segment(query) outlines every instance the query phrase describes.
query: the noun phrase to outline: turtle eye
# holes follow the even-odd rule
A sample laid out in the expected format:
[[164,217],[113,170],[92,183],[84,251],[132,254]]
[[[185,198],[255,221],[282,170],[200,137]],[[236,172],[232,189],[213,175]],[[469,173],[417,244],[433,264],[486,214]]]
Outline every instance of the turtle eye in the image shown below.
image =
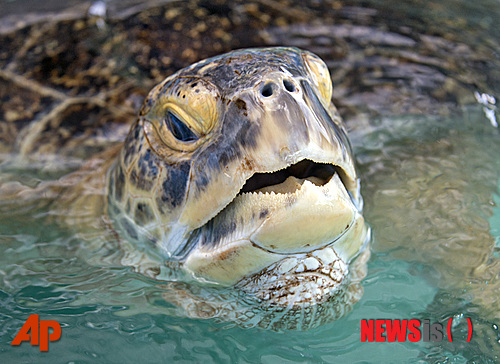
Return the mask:
[[176,115],[169,111],[168,111],[165,117],[164,122],[166,126],[177,140],[184,142],[189,142],[198,140],[198,138],[194,132],[183,122]]

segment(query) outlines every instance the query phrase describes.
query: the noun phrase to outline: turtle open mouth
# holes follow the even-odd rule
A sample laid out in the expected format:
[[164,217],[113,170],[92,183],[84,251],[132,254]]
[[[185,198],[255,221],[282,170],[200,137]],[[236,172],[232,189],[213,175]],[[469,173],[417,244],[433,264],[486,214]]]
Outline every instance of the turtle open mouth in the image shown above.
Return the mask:
[[305,180],[309,181],[318,186],[322,186],[329,182],[332,177],[337,173],[345,186],[344,174],[341,168],[331,164],[313,162],[313,161],[305,159],[286,168],[274,172],[262,173],[256,173],[250,178],[246,182],[237,195],[252,192],[259,192],[292,193],[302,185]]

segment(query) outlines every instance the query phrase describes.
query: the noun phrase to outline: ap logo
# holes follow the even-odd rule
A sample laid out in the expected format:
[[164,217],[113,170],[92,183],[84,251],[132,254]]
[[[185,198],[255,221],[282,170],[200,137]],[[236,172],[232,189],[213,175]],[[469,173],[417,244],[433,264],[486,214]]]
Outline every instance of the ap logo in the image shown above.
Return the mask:
[[[31,314],[15,337],[11,344],[15,346],[20,345],[24,341],[30,341],[32,345],[39,345],[40,351],[48,351],[48,345],[49,341],[57,341],[61,336],[61,326],[56,320],[39,320],[39,315],[35,314]],[[53,331],[49,335],[49,329],[50,327]]]

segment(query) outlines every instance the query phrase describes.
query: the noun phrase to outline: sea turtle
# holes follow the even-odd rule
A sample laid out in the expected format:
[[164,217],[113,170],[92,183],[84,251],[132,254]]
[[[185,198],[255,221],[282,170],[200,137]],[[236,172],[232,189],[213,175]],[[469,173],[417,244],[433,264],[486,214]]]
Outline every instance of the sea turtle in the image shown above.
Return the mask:
[[[203,62],[185,70],[186,76],[175,82],[177,75],[156,87],[144,106],[138,125],[128,137],[121,162],[131,166],[121,177],[122,165],[113,163],[145,92],[165,77],[195,61],[236,48],[280,44],[299,46],[317,52],[326,62],[336,84],[337,103],[354,133],[364,190],[366,215],[373,226],[377,251],[431,267],[429,280],[446,292],[479,306],[486,323],[498,322],[498,261],[487,221],[497,183],[495,152],[481,157],[491,169],[469,174],[467,161],[475,157],[474,140],[464,132],[451,128],[450,134],[435,132],[449,128],[438,117],[456,112],[454,106],[474,103],[474,91],[495,93],[498,65],[489,48],[497,48],[495,38],[482,43],[475,32],[462,32],[460,16],[445,20],[439,5],[433,5],[437,15],[423,19],[406,17],[403,2],[391,10],[373,3],[370,7],[326,2],[298,3],[256,2],[176,2],[140,11],[118,13],[111,19],[78,16],[69,20],[42,22],[2,35],[0,58],[2,132],[3,172],[19,168],[36,170],[35,178],[24,177],[21,184],[33,186],[41,180],[54,180],[89,159],[82,169],[60,180],[43,184],[33,191],[18,188],[15,182],[2,185],[3,194],[14,191],[16,209],[22,197],[37,204],[40,212],[60,215],[55,219],[67,226],[83,227],[77,253],[99,266],[105,260],[135,267],[142,273],[165,281],[166,296],[180,307],[180,313],[200,317],[224,317],[251,326],[308,328],[341,314],[333,311],[359,299],[359,283],[368,250],[352,263],[352,285],[338,289],[339,303],[335,298],[283,321],[280,298],[251,288],[263,283],[250,280],[239,281],[240,296],[209,284],[220,278],[221,267],[204,267],[202,245],[194,245],[195,238],[204,239],[205,248],[221,249],[208,243],[242,233],[236,228],[267,217],[263,200],[256,204],[257,211],[241,224],[223,223],[222,219],[247,213],[230,203],[220,216],[209,215],[212,226],[200,216],[209,208],[222,209],[253,171],[257,173],[256,186],[245,186],[249,191],[260,186],[259,173],[295,164],[292,175],[311,169],[324,173],[326,161],[317,154],[293,156],[293,148],[278,155],[289,159],[283,166],[271,159],[266,166],[252,161],[245,146],[241,155],[213,151],[191,176],[213,193],[185,189],[185,202],[172,192],[149,198],[141,191],[150,187],[159,193],[163,186],[147,186],[151,180],[137,178],[140,173],[160,173],[160,177],[183,180],[188,173],[186,163],[198,148],[208,148],[220,123],[199,123],[202,114],[211,120],[222,117],[221,108],[251,119],[264,110],[252,99],[208,101],[220,90],[219,79],[231,78],[223,72],[215,79],[193,82],[198,68],[208,67]],[[253,90],[267,108],[279,98],[312,100],[301,104],[300,115],[306,115],[306,108],[325,107],[330,94],[327,72],[316,56],[282,48],[269,64],[271,77]],[[399,113],[412,115],[424,113],[436,116],[436,123],[417,134],[411,150],[392,145],[393,136],[416,125],[395,117]],[[348,192],[345,201],[360,210],[360,199],[347,141],[340,137],[344,161],[333,170]],[[180,158],[174,169],[155,169],[154,154],[139,149],[141,136],[153,144],[178,148],[168,158]],[[176,207],[170,218],[181,223],[170,227],[173,239],[146,223],[167,213],[156,208],[159,198]],[[288,247],[304,254],[298,261],[266,262],[275,269],[307,262],[310,247],[297,247],[294,233]],[[204,279],[206,284],[184,283],[180,266],[189,260],[189,272]],[[313,91],[310,95],[291,70],[276,68],[278,62],[296,66]],[[246,300],[253,295],[256,300],[273,303],[268,317]],[[282,142],[289,135],[281,130],[263,148],[271,153],[274,142]],[[237,70],[245,64],[224,64],[222,57],[211,60],[222,69]],[[189,105],[191,92],[206,96],[205,104]],[[334,141],[331,130],[344,134],[334,121],[321,135]],[[235,277],[246,268],[228,254],[225,258],[234,262],[232,273]],[[186,202],[199,198],[205,205],[190,204],[191,217],[181,212]],[[221,157],[228,169],[218,174],[203,174],[203,168],[219,171]],[[177,245],[192,228],[197,232],[186,244]],[[231,130],[226,143],[238,143],[237,130]],[[444,304],[435,313],[440,318],[450,314]],[[111,199],[104,204],[103,186],[109,186]],[[224,184],[226,173],[236,173],[231,185]],[[266,255],[280,253],[269,242]],[[333,108],[323,115],[339,121]],[[135,196],[128,207],[123,191]],[[19,179],[4,172],[3,182]],[[167,257],[168,265],[159,268],[157,262]],[[13,208],[4,198],[2,211]],[[280,186],[286,191],[293,187],[286,182]],[[149,243],[144,250],[135,240]],[[394,117],[394,124],[387,124],[386,116]],[[492,142],[489,149],[496,152],[499,146]],[[109,213],[102,214],[102,206],[109,206]],[[261,271],[272,282],[276,277]],[[169,105],[169,110],[160,109],[163,102]],[[312,185],[303,182],[304,192]],[[57,158],[43,159],[56,152]],[[308,309],[297,304],[296,311]]]
[[[270,326],[307,328],[341,316],[348,307],[361,298],[359,283],[367,256],[368,229],[361,214],[362,201],[351,149],[343,123],[331,101],[332,85],[327,67],[322,60],[312,53],[293,48],[259,48],[236,51],[202,61],[181,70],[154,87],[145,100],[138,119],[133,125],[123,144],[104,152],[99,159],[55,184],[43,184],[31,193],[42,194],[52,187],[59,196],[50,207],[60,215],[58,222],[86,232],[89,219],[102,220],[101,231],[112,230],[116,235],[124,251],[123,264],[130,264],[138,271],[158,279],[165,274],[170,280],[221,287],[235,287],[233,299],[228,291],[218,300],[209,301],[201,294],[194,295],[193,289],[171,289],[165,298],[182,306],[190,317],[207,317],[209,311],[246,325]],[[364,252],[351,283],[349,264]],[[73,185],[69,190],[57,192],[61,183]],[[242,295],[246,295],[244,307],[237,304]],[[251,300],[259,305],[248,306]]]

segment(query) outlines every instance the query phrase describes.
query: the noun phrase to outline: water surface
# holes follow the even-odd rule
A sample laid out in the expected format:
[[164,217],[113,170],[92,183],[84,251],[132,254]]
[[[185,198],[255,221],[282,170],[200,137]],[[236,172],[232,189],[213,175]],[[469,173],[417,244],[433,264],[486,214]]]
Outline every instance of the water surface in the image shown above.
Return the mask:
[[[161,298],[161,284],[122,267],[93,265],[73,253],[81,244],[79,237],[46,222],[51,210],[20,207],[0,209],[0,361],[4,362],[227,362],[250,363],[329,362],[494,362],[500,360],[499,272],[500,242],[499,175],[500,136],[496,124],[500,116],[494,102],[500,91],[498,42],[500,9],[498,1],[469,2],[452,0],[432,4],[418,1],[385,2],[381,1],[347,2],[341,8],[317,15],[314,22],[295,22],[264,28],[260,40],[247,40],[248,45],[277,44],[299,46],[317,53],[329,64],[336,87],[333,95],[349,127],[363,185],[365,214],[373,232],[372,256],[364,284],[365,294],[349,316],[306,332],[287,331],[280,333],[254,328],[243,329],[211,320],[195,320],[163,314],[170,308]],[[361,343],[360,319],[428,319],[445,324],[454,316],[454,343]],[[68,157],[20,159],[15,155],[2,155],[0,182],[17,180],[30,187],[44,180],[56,179],[79,166],[83,160]],[[35,312],[43,319],[57,320],[62,325],[62,339],[49,345],[49,352],[41,354],[27,343],[12,348],[9,344],[27,317]],[[473,341],[466,343],[467,327],[464,317],[471,317],[475,328]],[[22,9],[24,1],[13,1]]]

